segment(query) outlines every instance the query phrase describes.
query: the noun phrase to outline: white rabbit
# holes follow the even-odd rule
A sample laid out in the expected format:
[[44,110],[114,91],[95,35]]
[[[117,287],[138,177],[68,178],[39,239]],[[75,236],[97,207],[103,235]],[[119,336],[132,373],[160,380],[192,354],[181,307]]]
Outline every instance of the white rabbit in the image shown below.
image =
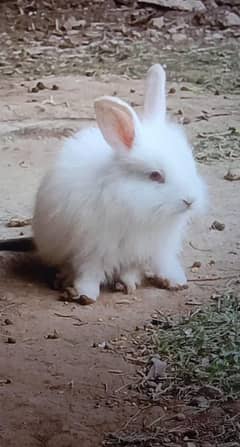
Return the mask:
[[128,291],[132,291],[140,284],[145,272],[146,264],[151,268],[153,275],[162,280],[168,288],[180,288],[186,286],[186,277],[179,261],[179,255],[186,226],[195,212],[204,209],[205,197],[205,186],[198,174],[191,149],[186,140],[183,130],[175,124],[169,122],[166,117],[165,72],[161,65],[155,65],[150,68],[147,76],[143,118],[142,121],[128,104],[115,97],[101,97],[95,101],[96,118],[98,127],[85,129],[66,141],[52,168],[42,181],[37,195],[33,223],[33,228],[35,243],[42,259],[50,265],[57,266],[70,283],[83,303],[95,301],[99,297],[100,285],[115,278],[124,284]]

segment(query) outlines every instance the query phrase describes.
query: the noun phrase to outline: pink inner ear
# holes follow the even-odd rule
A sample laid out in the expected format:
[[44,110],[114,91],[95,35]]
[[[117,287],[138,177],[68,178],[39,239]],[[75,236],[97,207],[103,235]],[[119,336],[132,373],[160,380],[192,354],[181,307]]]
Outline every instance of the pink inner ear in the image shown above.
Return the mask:
[[135,134],[134,129],[134,125],[133,121],[132,116],[124,111],[120,110],[118,110],[116,114],[116,119],[117,131],[120,138],[123,143],[127,148],[129,150],[132,148],[134,140]]

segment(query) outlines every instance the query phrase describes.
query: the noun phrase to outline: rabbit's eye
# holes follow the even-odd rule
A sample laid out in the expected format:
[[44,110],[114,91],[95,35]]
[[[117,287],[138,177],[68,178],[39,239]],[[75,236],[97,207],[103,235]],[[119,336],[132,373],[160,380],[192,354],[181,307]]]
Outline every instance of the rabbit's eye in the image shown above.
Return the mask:
[[163,173],[159,171],[153,171],[152,173],[151,171],[150,178],[151,180],[159,183],[165,183],[165,177]]

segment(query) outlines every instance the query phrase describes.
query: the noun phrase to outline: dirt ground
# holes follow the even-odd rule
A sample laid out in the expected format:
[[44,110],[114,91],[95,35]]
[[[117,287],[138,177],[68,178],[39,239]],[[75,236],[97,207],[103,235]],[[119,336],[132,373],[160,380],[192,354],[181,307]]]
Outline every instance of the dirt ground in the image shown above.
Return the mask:
[[[199,166],[209,188],[210,202],[208,214],[193,224],[186,241],[183,258],[189,281],[189,289],[178,292],[169,292],[148,286],[138,290],[135,296],[127,296],[120,293],[103,292],[96,305],[84,307],[60,301],[57,293],[49,289],[45,279],[45,272],[34,255],[0,254],[0,447],[87,447],[100,446],[107,433],[130,427],[133,420],[136,429],[162,414],[163,408],[148,409],[138,414],[137,402],[129,394],[119,395],[119,390],[136,379],[138,365],[132,363],[117,349],[138,326],[142,327],[157,309],[166,314],[187,313],[197,303],[207,302],[212,294],[231,288],[239,290],[240,252],[240,232],[239,181],[225,181],[224,176],[229,169],[240,169],[239,134],[240,105],[239,97],[232,92],[221,91],[216,94],[192,82],[169,83],[169,111],[176,118],[185,118],[185,128],[192,142],[201,144],[201,135],[209,139],[209,146],[216,144],[218,156],[207,156]],[[13,228],[6,226],[12,218],[30,218],[35,194],[41,177],[51,163],[63,140],[74,131],[91,123],[94,118],[93,98],[105,94],[116,94],[132,103],[141,112],[143,88],[143,81],[127,79],[116,75],[103,76],[99,79],[70,74],[35,77],[29,81],[24,74],[14,72],[14,76],[3,76],[0,85],[0,195],[0,230],[1,238],[30,234],[30,227]],[[224,231],[209,229],[215,220],[225,224]],[[45,88],[37,92],[31,92],[37,81],[43,82]],[[191,268],[195,261],[201,261],[201,266],[197,271]],[[173,404],[163,409],[171,415],[175,410]]]

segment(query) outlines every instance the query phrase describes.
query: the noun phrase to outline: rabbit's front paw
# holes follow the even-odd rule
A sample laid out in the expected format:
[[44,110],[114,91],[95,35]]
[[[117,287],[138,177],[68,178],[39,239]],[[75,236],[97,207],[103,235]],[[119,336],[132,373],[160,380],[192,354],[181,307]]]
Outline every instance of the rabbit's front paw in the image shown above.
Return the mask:
[[80,280],[75,280],[74,284],[74,288],[77,292],[78,297],[77,300],[80,304],[87,305],[85,304],[90,304],[96,301],[99,295],[100,291],[100,286],[99,282],[93,280],[81,278]]
[[184,272],[182,268],[179,264],[175,264],[174,268],[170,270],[168,269],[161,269],[161,272],[154,277],[154,283],[157,287],[166,289],[176,291],[188,288],[187,281],[187,279]]
[[61,297],[61,299],[63,299],[83,305],[87,305],[92,304],[95,302],[99,295],[99,283],[82,278],[80,279],[76,279],[74,282],[74,286],[72,287],[66,287]]
[[185,289],[189,288],[188,287],[187,283],[177,283],[172,281],[167,278],[157,277],[156,276],[153,280],[156,287],[166,289],[173,291],[177,291]]
[[66,287],[61,296],[60,299],[68,302],[72,302],[83,305],[89,305],[94,303],[96,301],[95,300],[90,298],[86,295],[79,295],[77,291],[74,287]]

